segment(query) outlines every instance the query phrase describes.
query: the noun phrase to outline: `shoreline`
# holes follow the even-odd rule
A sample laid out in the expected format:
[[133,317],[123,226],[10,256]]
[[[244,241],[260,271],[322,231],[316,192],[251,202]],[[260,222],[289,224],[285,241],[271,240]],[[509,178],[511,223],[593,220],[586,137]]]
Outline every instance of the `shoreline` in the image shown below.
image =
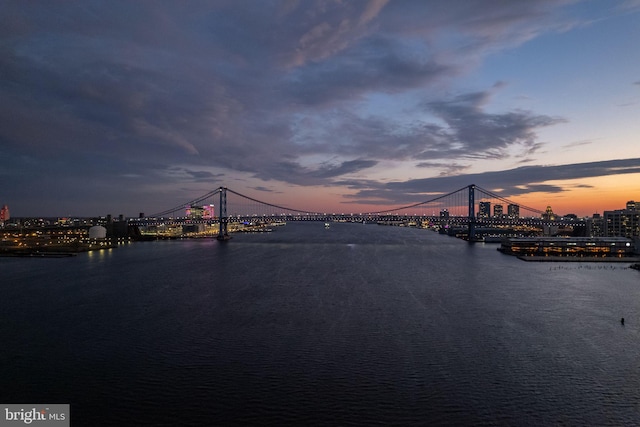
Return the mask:
[[31,258],[29,257],[38,258],[61,258],[77,256],[79,252],[0,252],[0,257],[8,257]]
[[586,257],[560,256],[515,256],[520,260],[528,262],[597,262],[620,263],[640,263],[640,257]]

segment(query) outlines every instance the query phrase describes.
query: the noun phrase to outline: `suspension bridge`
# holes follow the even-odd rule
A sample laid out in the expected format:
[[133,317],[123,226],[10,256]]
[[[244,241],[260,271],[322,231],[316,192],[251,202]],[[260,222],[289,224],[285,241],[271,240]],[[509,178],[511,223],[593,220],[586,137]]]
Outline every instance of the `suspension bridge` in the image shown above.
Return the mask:
[[558,225],[563,219],[554,218],[549,212],[526,206],[472,184],[454,191],[420,202],[402,206],[361,213],[342,214],[313,211],[271,203],[253,198],[222,186],[195,199],[158,213],[132,220],[136,226],[149,227],[162,223],[180,226],[207,226],[210,233],[213,228],[218,240],[228,240],[230,229],[238,230],[238,224],[271,224],[292,221],[313,221],[370,222],[389,225],[411,225],[434,228],[446,233],[472,241],[484,239],[488,234],[499,235],[531,235],[533,230],[538,230],[546,226]]

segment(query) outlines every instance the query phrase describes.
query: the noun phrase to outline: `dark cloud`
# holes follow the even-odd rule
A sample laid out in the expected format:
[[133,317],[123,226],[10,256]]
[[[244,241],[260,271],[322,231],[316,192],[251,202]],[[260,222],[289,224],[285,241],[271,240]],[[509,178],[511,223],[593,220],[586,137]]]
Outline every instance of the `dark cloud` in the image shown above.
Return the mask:
[[324,165],[313,174],[318,177],[325,178],[335,177],[358,172],[362,170],[370,168],[376,165],[379,162],[371,160],[355,160],[351,161],[345,161],[338,165]]
[[274,190],[261,186],[257,186],[255,187],[250,187],[254,190],[262,192],[267,192],[271,193],[275,191]]
[[564,122],[562,118],[538,115],[525,111],[514,111],[501,114],[491,114],[484,111],[483,107],[488,101],[490,97],[490,92],[476,92],[460,95],[450,100],[428,102],[426,108],[446,123],[449,128],[439,130],[435,136],[439,143],[437,149],[429,148],[422,153],[419,157],[426,158],[437,155],[445,149],[448,153],[445,157],[492,159],[502,159],[509,156],[507,149],[519,145],[526,156],[540,149],[541,144],[537,142],[536,130]]
[[274,163],[269,166],[264,175],[259,172],[254,175],[266,181],[274,179],[278,181],[294,183],[300,185],[322,185],[328,183],[327,179],[349,174],[353,174],[372,167],[376,165],[377,161],[363,159],[359,160],[345,161],[338,164],[329,163],[323,164],[318,167],[306,167],[294,162],[283,161]]
[[574,141],[564,145],[564,148],[571,148],[585,146],[590,145],[594,143],[594,141],[590,140],[583,140],[579,141]]
[[[0,19],[0,172],[6,188],[1,197],[34,216],[43,209],[69,211],[79,204],[78,214],[122,204],[135,214],[140,204],[158,212],[184,194],[183,187],[196,192],[225,179],[251,179],[254,190],[266,191],[254,181],[300,185],[360,185],[354,179],[390,160],[419,162],[419,168],[456,159],[501,159],[513,155],[531,158],[542,148],[537,132],[564,119],[521,110],[487,111],[493,95],[506,85],[501,82],[488,89],[445,95],[443,88],[454,78],[469,72],[486,54],[560,28],[553,12],[565,1],[509,2],[494,0],[470,4],[464,1],[277,2],[224,0],[213,2],[85,2],[67,3],[10,1],[3,3]],[[371,102],[372,97],[421,94],[422,98],[385,113]],[[448,175],[464,169],[453,162],[445,170]]]
[[479,52],[517,45],[529,40],[544,32],[565,30],[574,24],[570,21],[557,19],[551,14],[557,8],[573,2],[573,0],[544,0],[532,2],[507,2],[500,0],[491,0],[470,3],[464,0],[436,1],[411,0],[400,2],[391,2],[386,6],[384,19],[381,24],[382,28],[413,35],[417,35],[435,44],[442,43],[439,38],[442,31],[451,31],[456,36],[447,38],[447,49],[466,61],[472,60]]
[[442,171],[438,174],[441,176],[457,175],[471,167],[468,165],[462,165],[455,163],[433,162],[420,162],[415,166],[419,168],[436,169]]
[[185,170],[186,173],[194,178],[199,182],[205,182],[214,183],[219,182],[221,178],[225,176],[225,174],[215,174],[208,171],[197,171]]
[[297,103],[315,105],[356,99],[372,91],[390,92],[391,93],[432,83],[456,71],[450,65],[440,64],[432,59],[419,57],[395,40],[381,37],[374,37],[362,41],[329,60],[310,63],[295,69],[285,78],[283,90]]
[[471,93],[421,104],[414,107],[410,114],[426,117],[409,124],[401,123],[398,119],[379,116],[362,117],[348,110],[335,110],[317,117],[306,118],[301,124],[296,137],[303,149],[310,153],[328,153],[350,156],[360,155],[372,158],[402,160],[469,159],[502,159],[511,156],[510,151],[516,150],[522,157],[533,155],[544,145],[537,140],[537,130],[565,122],[562,118],[536,114],[526,111],[515,111],[498,114],[486,113],[485,108],[496,88],[487,91]]

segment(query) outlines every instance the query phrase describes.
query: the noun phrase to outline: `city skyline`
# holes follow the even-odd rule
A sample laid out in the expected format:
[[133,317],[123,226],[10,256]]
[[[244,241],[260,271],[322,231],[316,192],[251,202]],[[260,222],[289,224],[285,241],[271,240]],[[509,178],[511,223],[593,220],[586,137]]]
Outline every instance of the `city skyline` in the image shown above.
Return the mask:
[[524,205],[582,216],[623,208],[628,200],[640,200],[640,54],[640,2],[636,1],[404,1],[366,1],[262,2],[240,1],[192,2],[5,2],[0,21],[0,205],[9,205],[12,216],[87,216],[159,212],[223,186],[271,203],[322,212],[365,212],[424,201],[473,183]]

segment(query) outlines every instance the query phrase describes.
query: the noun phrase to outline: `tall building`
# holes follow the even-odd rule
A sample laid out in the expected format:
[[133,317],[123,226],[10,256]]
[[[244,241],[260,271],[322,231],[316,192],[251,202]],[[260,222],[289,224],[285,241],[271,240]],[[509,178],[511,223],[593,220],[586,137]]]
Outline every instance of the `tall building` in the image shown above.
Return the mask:
[[448,219],[450,215],[448,209],[442,209],[440,212],[440,218],[443,219]]
[[602,217],[599,213],[594,213],[591,218],[587,220],[587,236],[598,237],[602,237],[605,235],[604,230],[604,221]]
[[509,204],[507,208],[508,210],[507,214],[509,218],[519,218],[520,216],[519,209],[519,205],[513,204]]
[[495,206],[494,204],[494,215],[492,215],[496,218],[502,218],[504,214],[503,211],[503,205],[496,204]]
[[605,236],[610,237],[640,237],[640,210],[636,208],[636,202],[627,202],[627,209],[623,209],[611,211],[604,211],[603,218],[603,229]]
[[479,208],[477,216],[479,218],[486,218],[490,217],[491,209],[491,202],[480,202],[479,204]]

